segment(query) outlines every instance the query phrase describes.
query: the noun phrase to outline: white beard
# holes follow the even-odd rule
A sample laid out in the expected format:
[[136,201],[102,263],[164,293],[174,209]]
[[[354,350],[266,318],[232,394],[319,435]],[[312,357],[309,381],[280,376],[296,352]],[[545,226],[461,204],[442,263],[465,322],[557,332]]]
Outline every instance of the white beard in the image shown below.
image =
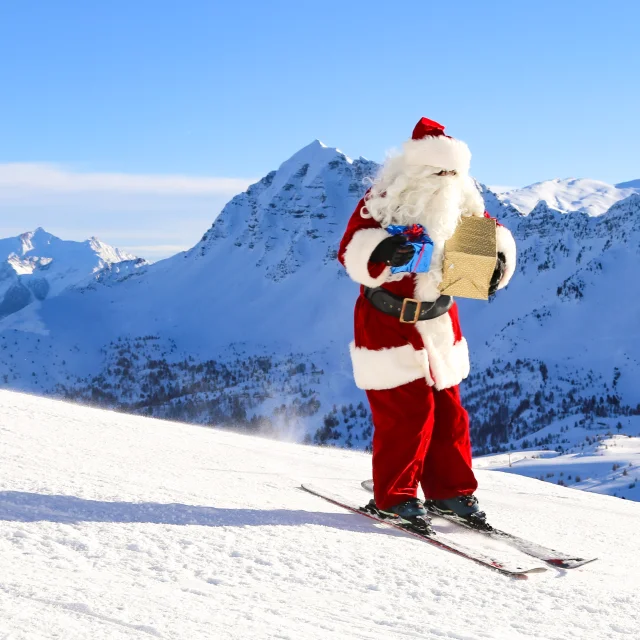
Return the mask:
[[[422,224],[434,244],[429,272],[416,274],[415,298],[425,301],[434,301],[441,295],[438,287],[442,279],[442,267],[445,242],[453,235],[461,216],[473,213],[468,205],[469,175],[443,176],[435,175],[441,168],[410,163],[404,154],[389,158],[374,181],[366,200],[366,216],[372,217],[384,228],[392,224],[407,225]],[[484,210],[482,205],[475,201],[472,208],[475,215]],[[401,273],[389,276],[389,281],[402,279],[408,273]],[[476,197],[481,200],[474,186]]]
[[416,224],[423,224],[434,243],[443,243],[452,236],[462,213],[465,184],[465,176],[436,176],[439,168],[409,163],[404,155],[389,158],[374,181],[366,200],[366,215],[376,219],[384,229],[391,224],[407,225]]

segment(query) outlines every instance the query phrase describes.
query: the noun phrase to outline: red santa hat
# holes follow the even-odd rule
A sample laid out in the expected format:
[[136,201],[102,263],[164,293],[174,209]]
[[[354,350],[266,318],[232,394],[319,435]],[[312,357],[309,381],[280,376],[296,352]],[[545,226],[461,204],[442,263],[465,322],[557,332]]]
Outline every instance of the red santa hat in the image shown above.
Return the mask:
[[426,165],[450,171],[455,170],[461,175],[467,175],[470,167],[471,154],[467,145],[463,142],[445,135],[444,126],[432,120],[422,117],[413,130],[412,139],[404,143],[404,150],[407,161],[412,164]]

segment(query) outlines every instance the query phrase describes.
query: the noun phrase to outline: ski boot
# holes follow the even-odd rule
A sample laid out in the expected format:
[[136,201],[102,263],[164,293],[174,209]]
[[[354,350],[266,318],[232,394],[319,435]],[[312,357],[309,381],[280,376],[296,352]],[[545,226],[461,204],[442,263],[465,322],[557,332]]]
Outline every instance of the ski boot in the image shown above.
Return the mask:
[[473,494],[469,494],[441,500],[426,500],[425,503],[427,510],[435,514],[450,517],[464,521],[474,528],[487,531],[493,530],[486,520],[486,514],[479,509],[478,500]]
[[428,513],[423,504],[418,498],[412,498],[410,499],[384,510],[378,508],[373,498],[362,510],[381,516],[382,518],[399,519],[407,524],[407,528],[427,535],[434,535],[435,532],[431,526],[431,522]]

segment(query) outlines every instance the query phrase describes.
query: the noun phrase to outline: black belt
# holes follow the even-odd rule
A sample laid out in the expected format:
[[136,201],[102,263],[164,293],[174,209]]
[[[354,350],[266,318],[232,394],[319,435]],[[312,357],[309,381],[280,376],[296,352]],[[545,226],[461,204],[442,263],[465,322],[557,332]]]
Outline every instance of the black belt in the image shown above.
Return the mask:
[[419,321],[437,318],[450,310],[454,302],[452,296],[441,295],[435,302],[424,302],[410,298],[403,298],[390,292],[382,287],[372,288],[364,287],[364,295],[376,309],[384,313],[398,318],[401,323],[414,324]]

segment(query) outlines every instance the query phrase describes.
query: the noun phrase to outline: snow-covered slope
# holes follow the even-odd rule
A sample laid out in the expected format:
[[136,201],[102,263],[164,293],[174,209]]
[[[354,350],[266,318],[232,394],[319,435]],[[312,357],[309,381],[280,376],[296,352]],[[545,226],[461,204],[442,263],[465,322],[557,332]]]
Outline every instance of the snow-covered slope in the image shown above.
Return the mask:
[[[493,469],[520,474],[558,485],[640,501],[640,417],[634,416],[622,422],[608,419],[598,420],[595,427],[576,426],[570,421],[559,421],[528,436],[516,443],[513,452],[482,456],[474,459],[474,467],[482,469]],[[530,445],[537,439],[543,441],[549,437],[554,438],[559,432],[561,444],[555,446],[559,451],[551,449],[537,450]]]
[[31,303],[55,296],[68,287],[77,284],[92,274],[105,268],[110,269],[116,265],[120,268],[130,268],[143,263],[134,256],[101,242],[95,237],[83,242],[64,241],[41,228],[13,238],[0,239],[0,318],[11,315]]
[[601,215],[617,202],[636,193],[640,194],[640,181],[633,181],[616,185],[611,185],[597,180],[568,178],[548,180],[521,188],[500,193],[499,198],[504,202],[510,204],[523,214],[527,215],[541,202],[545,202],[548,207],[562,213],[577,211],[593,216]]
[[[522,582],[509,579],[307,495],[296,487],[308,480],[360,501],[369,499],[358,483],[370,474],[370,456],[357,452],[304,446],[91,409],[3,391],[0,395],[0,552],[3,558],[0,582],[0,637],[15,640],[42,640],[56,637],[68,640],[115,640],[151,637],[172,640],[308,639],[441,638],[472,640],[627,640],[637,636],[640,562],[637,552],[638,504],[493,471],[479,471],[480,498],[495,524],[553,547],[600,559],[571,573],[553,569]],[[456,535],[470,546],[487,544],[479,535],[464,531]]]

